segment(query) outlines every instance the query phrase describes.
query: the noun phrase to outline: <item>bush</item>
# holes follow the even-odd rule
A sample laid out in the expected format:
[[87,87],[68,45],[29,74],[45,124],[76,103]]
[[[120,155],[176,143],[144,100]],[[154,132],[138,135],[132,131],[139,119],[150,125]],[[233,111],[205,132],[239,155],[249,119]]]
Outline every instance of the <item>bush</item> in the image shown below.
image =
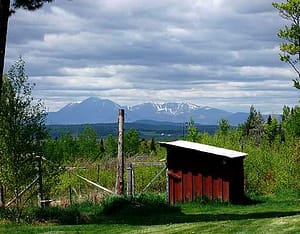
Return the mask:
[[34,221],[43,222],[48,221],[55,222],[61,224],[73,225],[82,223],[80,212],[77,207],[73,206],[66,208],[57,207],[53,207],[39,208],[36,207],[29,210],[25,213],[25,217],[26,221],[32,222]]
[[102,202],[102,206],[103,208],[102,213],[105,215],[123,215],[124,217],[128,216],[143,217],[149,217],[154,215],[157,216],[176,211],[178,211],[178,207],[168,205],[165,200],[164,196],[155,194],[148,193],[146,194],[141,194],[140,196],[129,199],[122,197],[110,197]]
[[127,205],[130,203],[127,199],[123,197],[111,196],[104,200],[103,199],[102,205],[101,203],[103,209],[102,212],[103,214],[108,215],[114,214],[120,211]]

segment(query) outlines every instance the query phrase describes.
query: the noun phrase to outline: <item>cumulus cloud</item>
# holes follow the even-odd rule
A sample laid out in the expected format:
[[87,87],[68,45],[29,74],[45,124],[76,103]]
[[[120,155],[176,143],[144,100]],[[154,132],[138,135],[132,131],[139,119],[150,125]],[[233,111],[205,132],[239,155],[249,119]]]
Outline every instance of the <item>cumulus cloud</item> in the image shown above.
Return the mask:
[[276,37],[277,30],[284,24],[269,0],[257,0],[249,1],[239,0],[227,1],[221,0],[203,1],[188,0],[184,1],[172,0],[159,1],[119,0],[112,1],[108,0],[98,1],[87,0],[83,1],[56,1],[35,12],[20,10],[10,18],[6,60],[6,70],[19,55],[23,56],[27,65],[27,71],[31,81],[37,84],[34,94],[37,98],[42,98],[50,111],[57,110],[67,103],[80,101],[90,96],[95,96],[112,99],[122,105],[132,105],[144,102],[190,102],[200,105],[207,105],[233,111],[248,111],[250,105],[255,105],[263,112],[281,112],[283,105],[293,105],[297,103],[298,93],[292,86],[292,80],[295,76],[288,66],[280,62],[278,58],[280,40]]

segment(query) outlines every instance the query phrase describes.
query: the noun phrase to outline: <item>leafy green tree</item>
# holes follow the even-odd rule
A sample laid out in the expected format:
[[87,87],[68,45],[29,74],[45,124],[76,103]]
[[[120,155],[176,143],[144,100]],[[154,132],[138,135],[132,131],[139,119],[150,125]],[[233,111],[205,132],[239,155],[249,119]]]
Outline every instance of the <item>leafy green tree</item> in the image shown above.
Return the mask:
[[300,69],[299,65],[300,61],[300,0],[288,0],[283,3],[279,3],[273,2],[272,5],[278,10],[281,17],[286,20],[290,22],[289,26],[285,25],[284,29],[279,29],[278,37],[285,40],[286,42],[281,43],[280,48],[281,52],[280,57],[281,61],[287,62],[293,69],[296,73],[298,77],[295,79],[293,79],[294,85],[297,89],[300,89]]
[[138,153],[139,151],[140,144],[138,132],[134,129],[130,129],[129,131],[125,132],[124,137],[124,151],[125,155],[129,157],[134,155]]
[[62,155],[64,160],[75,161],[76,157],[77,157],[79,152],[78,145],[76,141],[73,137],[70,132],[66,132],[68,133],[63,133],[61,138],[59,142],[59,148],[62,150],[60,158]]
[[69,161],[73,162],[75,161],[77,156],[78,156],[78,146],[76,141],[69,132],[65,132],[67,133],[62,133],[62,134],[61,138],[57,139],[50,139],[52,138],[47,139],[46,143],[45,144],[45,153],[46,157],[50,160],[56,161],[60,161],[61,163]]
[[92,159],[96,159],[99,155],[100,154],[97,140],[97,136],[96,132],[92,127],[91,125],[86,125],[83,131],[79,135],[77,143],[78,145],[79,152],[81,156],[81,157],[86,158]]
[[34,179],[36,172],[35,168],[36,160],[36,155],[43,156],[43,143],[47,136],[45,124],[45,109],[41,101],[37,101],[34,105],[31,95],[33,86],[28,82],[28,78],[25,73],[25,63],[20,57],[10,69],[4,81],[3,90],[3,94],[1,95],[0,110],[0,139],[2,147],[0,154],[1,165],[0,168],[0,177],[2,185],[4,185],[10,193],[18,194],[20,190]]
[[0,95],[1,97],[2,90],[3,76],[4,60],[5,54],[6,40],[8,24],[8,19],[11,14],[12,13],[17,9],[21,8],[32,11],[42,7],[45,2],[51,2],[54,0],[12,0],[14,1],[6,0],[0,0]]
[[157,152],[157,150],[154,138],[151,138],[151,140],[147,140],[143,139],[140,141],[139,153],[150,155],[156,154]]
[[112,136],[113,135],[109,135],[105,140],[104,144],[105,152],[105,156],[109,158],[114,157],[118,156],[117,155],[118,146],[118,142],[117,138]]

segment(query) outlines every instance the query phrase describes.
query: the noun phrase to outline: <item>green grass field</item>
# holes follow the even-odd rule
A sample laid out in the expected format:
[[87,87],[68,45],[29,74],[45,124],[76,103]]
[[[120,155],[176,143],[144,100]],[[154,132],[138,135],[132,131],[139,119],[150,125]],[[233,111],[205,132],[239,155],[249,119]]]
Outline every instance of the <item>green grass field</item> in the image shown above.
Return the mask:
[[295,197],[268,197],[258,198],[258,202],[253,204],[243,205],[192,202],[173,207],[169,207],[162,205],[144,205],[140,203],[119,204],[112,209],[113,212],[103,212],[103,208],[91,207],[79,208],[82,216],[80,220],[87,224],[71,225],[59,225],[52,222],[33,224],[24,224],[3,223],[0,227],[0,233],[46,233],[50,234],[59,233],[149,233],[248,233],[300,233],[300,200]]

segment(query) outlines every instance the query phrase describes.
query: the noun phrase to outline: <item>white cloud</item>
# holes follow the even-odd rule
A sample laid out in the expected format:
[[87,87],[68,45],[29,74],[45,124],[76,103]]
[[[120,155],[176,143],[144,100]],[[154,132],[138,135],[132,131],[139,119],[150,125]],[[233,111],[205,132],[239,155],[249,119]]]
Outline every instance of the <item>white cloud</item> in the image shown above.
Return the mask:
[[43,98],[50,110],[56,110],[69,102],[82,100],[90,96],[109,98],[121,104],[136,104],[146,101],[186,101],[201,105],[208,105],[234,111],[247,111],[251,104],[258,106],[262,112],[271,111],[280,112],[283,104],[296,105],[299,94],[292,86],[293,72],[287,65],[278,60],[279,41],[276,37],[277,29],[282,26],[283,22],[268,0],[256,0],[252,1],[238,0],[226,1],[222,0],[204,1],[187,0],[183,1],[173,0],[157,1],[125,0],[79,1],[56,1],[34,12],[20,10],[10,18],[6,60],[6,69],[21,54],[25,59],[30,80],[38,84],[33,94],[38,98]]

